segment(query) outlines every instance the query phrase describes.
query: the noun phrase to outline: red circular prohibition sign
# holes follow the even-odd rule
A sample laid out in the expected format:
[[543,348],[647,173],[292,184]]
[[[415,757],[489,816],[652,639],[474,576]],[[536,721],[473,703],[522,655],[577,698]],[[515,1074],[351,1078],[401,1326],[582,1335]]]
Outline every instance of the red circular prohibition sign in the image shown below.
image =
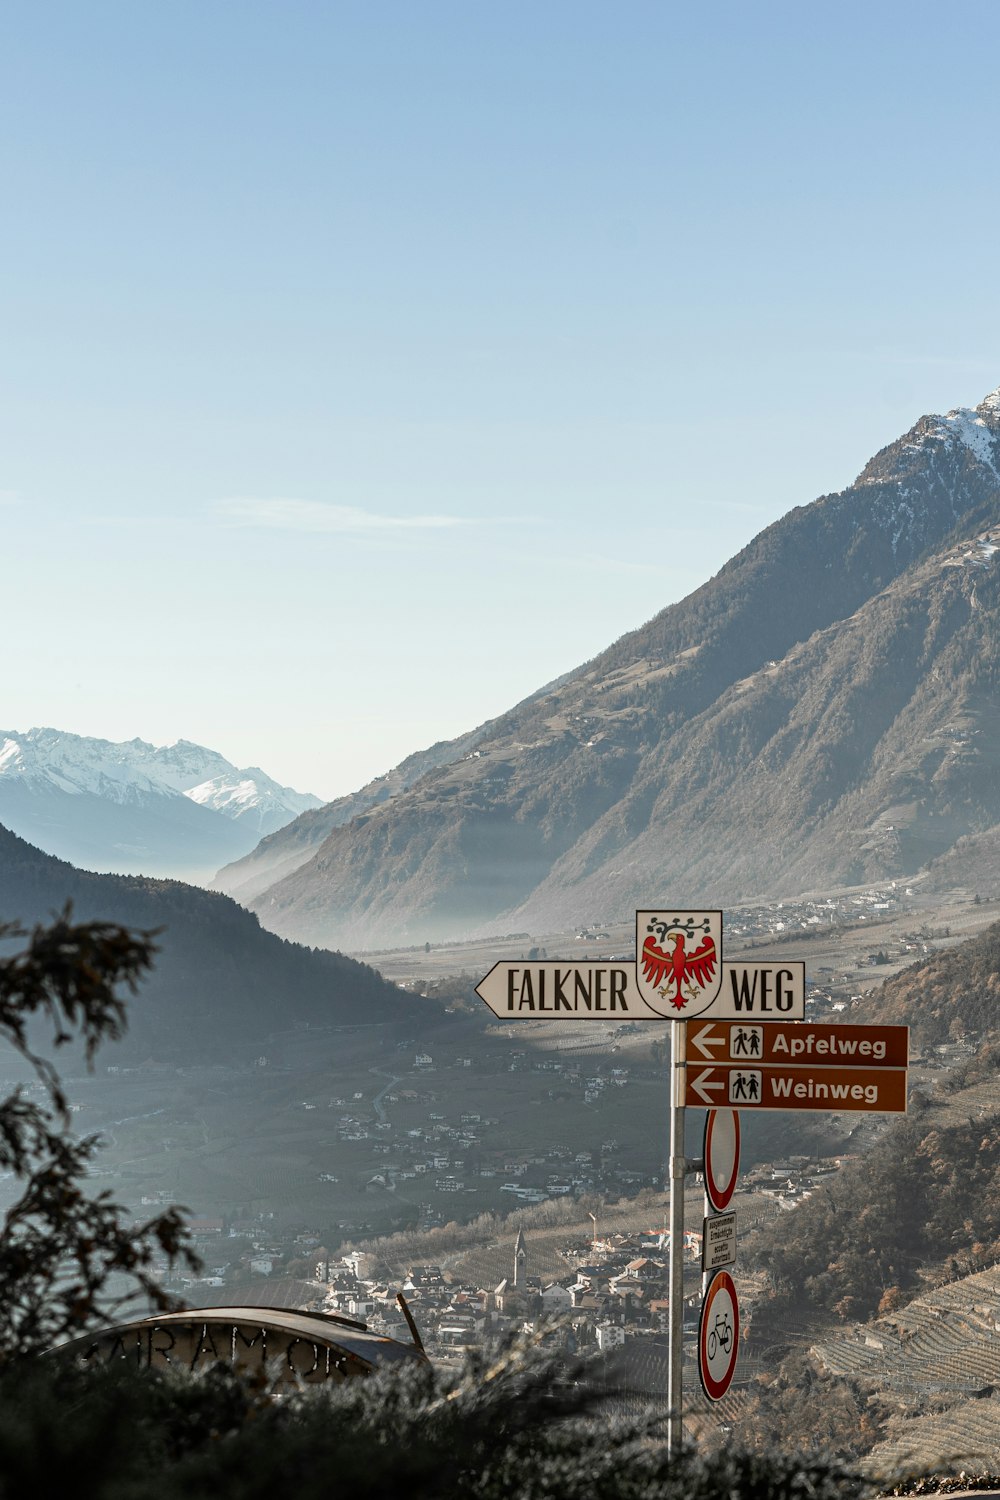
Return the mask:
[[733,1379],[738,1355],[740,1327],[738,1302],[734,1282],[727,1271],[719,1271],[713,1278],[703,1301],[699,1330],[699,1374],[704,1392],[710,1400],[719,1400],[726,1394]]
[[727,1209],[734,1193],[739,1174],[740,1160],[740,1125],[738,1112],[733,1110],[709,1110],[706,1117],[703,1152],[705,1189],[712,1207],[718,1213]]

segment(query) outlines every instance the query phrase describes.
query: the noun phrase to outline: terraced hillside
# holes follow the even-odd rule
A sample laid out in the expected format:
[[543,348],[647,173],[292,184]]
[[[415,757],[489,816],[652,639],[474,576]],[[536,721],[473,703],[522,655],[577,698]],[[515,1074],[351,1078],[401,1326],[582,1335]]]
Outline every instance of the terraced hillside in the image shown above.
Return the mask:
[[855,1327],[841,1337],[824,1339],[813,1346],[813,1355],[829,1373],[865,1380],[874,1388],[925,1395],[969,1395],[1000,1382],[1000,1266],[995,1266],[918,1297],[901,1311]]
[[876,1446],[865,1461],[864,1467],[874,1475],[980,1472],[996,1473],[1000,1468],[1000,1398],[991,1392],[986,1398],[967,1400],[942,1412],[920,1417],[907,1424],[898,1436]]
[[810,1352],[825,1372],[860,1382],[872,1391],[893,1397],[898,1413],[890,1420],[888,1437],[873,1448],[866,1464],[876,1474],[908,1469],[924,1473],[956,1468],[1000,1469],[1000,1398],[994,1392],[1000,1385],[1000,1264],[922,1295],[902,1310],[817,1343]]

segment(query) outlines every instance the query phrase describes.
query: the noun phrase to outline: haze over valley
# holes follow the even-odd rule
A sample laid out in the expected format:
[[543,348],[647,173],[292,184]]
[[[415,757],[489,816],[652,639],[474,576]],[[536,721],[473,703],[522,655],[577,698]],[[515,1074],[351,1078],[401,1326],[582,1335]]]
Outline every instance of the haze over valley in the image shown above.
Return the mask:
[[[516,1327],[519,1309],[495,1298],[516,1224],[524,1228],[549,1308],[583,1275],[575,1337],[595,1344],[631,1402],[653,1399],[663,1382],[662,1242],[656,1239],[666,1164],[665,1033],[620,1017],[601,1022],[495,1021],[473,991],[496,960],[634,958],[633,906],[657,898],[724,903],[726,957],[805,962],[809,1020],[909,1024],[911,1118],[754,1114],[745,1120],[740,1208],[748,1245],[736,1275],[750,1337],[737,1392],[718,1413],[694,1403],[691,1419],[703,1442],[717,1441],[720,1421],[748,1424],[777,1444],[810,1442],[829,1400],[841,1406],[829,1439],[843,1456],[935,1450],[928,1378],[916,1361],[901,1400],[879,1360],[857,1363],[858,1342],[893,1340],[958,1275],[1000,1316],[1000,1201],[983,1181],[1000,1107],[992,1059],[1000,1045],[991,999],[1000,971],[1000,784],[994,767],[996,555],[1000,550],[1000,395],[971,410],[924,418],[867,464],[856,484],[780,519],[693,594],[500,717],[413,755],[351,796],[295,811],[309,800],[195,745],[109,744],[49,730],[7,735],[2,766],[25,818],[58,844],[84,798],[93,846],[113,847],[121,807],[207,810],[264,834],[250,851],[215,877],[239,899],[161,877],[170,860],[185,858],[181,818],[143,875],[85,872],[5,830],[0,835],[0,899],[29,924],[71,902],[75,918],[110,920],[159,933],[157,969],[131,1004],[127,1038],[95,1075],[75,1061],[70,1085],[80,1126],[105,1140],[101,1171],[130,1204],[189,1203],[209,1265],[204,1281],[176,1284],[195,1303],[230,1298],[324,1305],[395,1330],[391,1284],[406,1282],[437,1359]],[[901,1152],[915,1161],[911,1199],[878,1225],[850,1218],[849,1255],[831,1258],[825,1221],[869,1192],[856,1164],[887,1173]],[[782,1395],[805,1331],[812,1342],[818,1404]],[[968,1226],[945,1244],[937,1238],[941,1173]],[[957,1377],[950,1395],[956,1421],[981,1436],[983,1424],[963,1415],[974,1385]],[[956,1359],[983,1362],[977,1327],[962,1325]],[[586,1222],[605,1226],[596,1270]],[[688,1154],[697,1155],[701,1112],[690,1112]],[[443,1263],[423,1283],[412,1269],[419,1260]],[[859,1423],[860,1404],[878,1399],[878,1420]],[[964,1179],[980,1183],[973,1213]]]

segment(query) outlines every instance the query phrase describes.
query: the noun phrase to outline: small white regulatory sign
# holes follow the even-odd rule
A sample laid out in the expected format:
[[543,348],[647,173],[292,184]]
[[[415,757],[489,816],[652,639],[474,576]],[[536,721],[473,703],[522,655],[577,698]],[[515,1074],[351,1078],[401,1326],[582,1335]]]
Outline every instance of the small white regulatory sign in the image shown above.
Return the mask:
[[728,1210],[737,1182],[740,1163],[740,1124],[738,1111],[726,1109],[710,1109],[706,1116],[703,1153],[705,1190],[711,1207],[719,1214]]
[[713,1272],[734,1263],[736,1259],[736,1248],[737,1238],[736,1213],[734,1212],[708,1217],[703,1220],[703,1244],[702,1267],[704,1272]]

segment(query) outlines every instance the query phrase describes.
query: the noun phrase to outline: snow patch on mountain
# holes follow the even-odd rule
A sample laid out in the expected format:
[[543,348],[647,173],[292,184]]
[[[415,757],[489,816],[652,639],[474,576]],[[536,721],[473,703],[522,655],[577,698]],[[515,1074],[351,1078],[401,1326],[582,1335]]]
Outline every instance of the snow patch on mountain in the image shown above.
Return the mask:
[[963,448],[996,478],[1000,480],[1000,427],[1000,387],[986,396],[974,410],[963,407],[952,409],[946,416],[933,415],[922,418],[909,433],[874,456],[855,481],[855,487],[893,485],[905,496],[907,483],[913,479],[925,488],[928,480],[941,482],[952,492],[959,477],[956,472],[944,472],[936,462],[935,455],[955,455]]
[[985,418],[991,417],[1000,417],[1000,386],[986,396],[976,409],[977,414]]
[[185,790],[185,796],[200,805],[210,807],[234,819],[252,818],[263,824],[273,814],[298,814],[322,805],[319,799],[309,794],[298,793],[292,788],[281,786],[259,768],[252,767],[242,771],[224,773]]
[[[944,418],[939,418],[929,434],[940,438],[949,448],[956,439],[970,450],[976,459],[987,467],[1000,479],[994,460],[996,436],[980,414],[967,408],[957,408],[948,413]],[[993,399],[1000,396],[1000,392],[994,392],[980,405],[984,407]]]
[[975,410],[959,406],[944,415],[923,416],[907,434],[875,455],[855,481],[854,490],[870,487],[874,490],[871,516],[888,541],[895,559],[901,550],[916,552],[931,539],[945,506],[955,521],[980,499],[986,470],[988,487],[1000,482],[1000,388],[988,394]]

